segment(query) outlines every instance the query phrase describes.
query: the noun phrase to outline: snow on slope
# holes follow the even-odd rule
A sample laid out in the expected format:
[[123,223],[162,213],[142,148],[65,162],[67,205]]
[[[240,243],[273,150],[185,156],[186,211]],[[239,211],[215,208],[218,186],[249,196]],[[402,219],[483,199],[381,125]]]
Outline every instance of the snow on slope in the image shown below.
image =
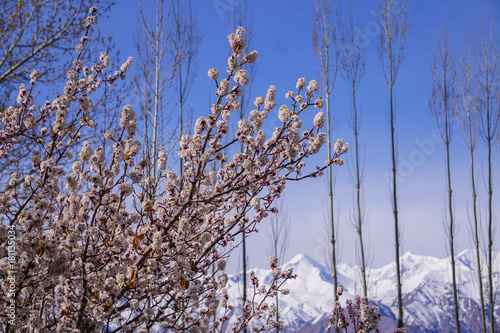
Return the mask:
[[[451,332],[454,326],[450,258],[441,259],[407,252],[402,258],[403,300],[405,304],[405,320],[410,332]],[[319,332],[324,330],[333,308],[333,287],[328,269],[321,264],[302,254],[295,257],[282,268],[292,268],[298,276],[296,280],[287,282],[286,287],[290,289],[290,295],[280,297],[280,319],[284,320],[288,332]],[[456,256],[458,286],[462,332],[479,332],[479,300],[476,279],[474,252],[467,250]],[[382,325],[384,331],[392,329],[397,311],[395,280],[395,262],[383,267],[368,270],[369,296],[380,309],[383,316]],[[354,295],[360,291],[358,267],[341,264],[338,270],[339,283],[344,286],[344,294],[340,302],[344,305],[347,298],[353,299]],[[232,318],[241,313],[238,308],[242,293],[241,283],[235,275],[230,278],[232,286],[229,290],[230,302],[235,308]],[[263,284],[269,284],[272,274],[271,270],[255,269],[256,275]],[[500,253],[495,254],[495,281],[500,287]],[[495,312],[500,319],[500,301],[495,307]],[[249,288],[246,294],[251,295],[253,291]]]

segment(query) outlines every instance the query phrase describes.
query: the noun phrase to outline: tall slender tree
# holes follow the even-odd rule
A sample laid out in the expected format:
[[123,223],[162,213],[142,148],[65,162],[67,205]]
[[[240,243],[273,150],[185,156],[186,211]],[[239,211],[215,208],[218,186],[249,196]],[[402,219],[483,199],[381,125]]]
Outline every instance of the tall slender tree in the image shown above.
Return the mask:
[[495,332],[494,294],[493,275],[493,236],[494,232],[493,205],[493,185],[492,150],[499,125],[499,106],[498,102],[499,88],[499,82],[497,58],[498,58],[497,36],[495,31],[495,21],[491,17],[491,24],[489,30],[486,26],[485,18],[483,18],[478,38],[479,64],[478,80],[480,92],[480,104],[483,109],[483,116],[481,119],[481,133],[483,138],[486,142],[488,152],[487,171],[487,192],[488,196],[487,215],[487,249],[488,293],[490,333]]
[[459,307],[457,285],[455,257],[455,228],[451,174],[450,157],[450,147],[455,117],[456,101],[456,95],[453,77],[454,66],[452,52],[452,41],[447,28],[444,23],[442,31],[439,32],[436,41],[436,45],[431,66],[431,70],[433,81],[429,99],[429,108],[436,121],[441,137],[446,148],[446,184],[448,195],[448,219],[445,223],[451,260],[452,281],[456,332],[460,332]]
[[[194,79],[197,60],[198,47],[201,40],[201,36],[198,30],[196,19],[192,11],[191,5],[191,1],[187,1],[171,0],[171,18],[168,30],[168,37],[171,55],[175,62],[175,69],[173,73],[173,81],[175,93],[175,101],[179,111],[179,132],[178,134],[179,140],[184,133],[184,121],[186,116],[187,100]],[[181,158],[179,161],[180,173],[182,176],[183,166],[183,162]]]
[[[140,0],[139,5],[140,26],[137,45],[139,70],[137,72],[136,85],[141,101],[141,111],[144,123],[143,127],[144,147],[144,156],[150,162],[147,171],[147,176],[152,182],[149,188],[148,199],[154,200],[156,192],[157,172],[156,167],[159,147],[167,144],[166,139],[159,131],[167,125],[168,119],[164,113],[166,106],[170,99],[168,93],[173,83],[173,72],[175,68],[171,65],[172,59],[169,49],[169,41],[167,31],[170,18],[171,5],[164,0],[155,0],[154,11],[150,12],[149,3],[144,3]],[[175,140],[169,140],[171,147]]]
[[[141,102],[141,111],[144,122],[143,126],[144,152],[143,162],[148,164],[146,171],[148,186],[144,186],[143,200],[149,200],[152,208],[157,195],[158,176],[157,171],[158,149],[165,144],[164,139],[160,133],[166,122],[163,112],[168,102],[165,98],[171,86],[174,68],[170,66],[171,58],[169,52],[169,41],[167,33],[167,29],[170,16],[171,6],[163,0],[157,0],[154,9],[151,14],[147,1],[144,7],[143,1],[139,1],[140,26],[137,47],[139,62],[139,69],[136,79],[136,86]],[[151,307],[151,301],[148,297],[146,306]],[[154,19],[150,20],[152,15]]]
[[[180,142],[184,132],[184,121],[186,116],[185,112],[187,108],[187,98],[189,94],[195,74],[196,60],[197,52],[201,37],[198,31],[196,20],[191,7],[191,1],[170,0],[171,16],[167,31],[167,35],[171,57],[174,61],[175,67],[173,73],[173,83],[175,92],[174,99],[179,112],[178,120],[179,122],[179,131],[177,136]],[[180,178],[184,177],[183,173],[184,161],[180,157],[179,164]],[[185,332],[185,318],[183,314],[182,319],[182,332]],[[184,308],[185,304],[183,302],[180,307]],[[153,164],[153,169],[157,166]]]
[[[290,242],[290,237],[291,225],[284,206],[284,200],[282,197],[277,203],[278,212],[271,215],[267,225],[269,240],[269,246],[268,251],[269,255],[277,258],[278,266],[282,264],[288,247]],[[280,310],[279,305],[279,297],[278,293],[275,300],[276,308],[276,321],[279,321]],[[279,328],[276,328],[276,332],[278,332]]]
[[356,33],[356,25],[353,18],[352,8],[349,9],[349,20],[343,31],[342,43],[343,49],[343,55],[341,63],[342,75],[351,91],[351,108],[350,125],[353,131],[354,139],[354,164],[352,173],[355,192],[355,197],[354,210],[352,216],[352,222],[358,235],[359,249],[359,263],[362,282],[363,294],[367,298],[367,281],[366,272],[367,260],[365,254],[365,249],[363,236],[364,222],[364,208],[362,194],[363,168],[362,162],[360,158],[360,148],[359,136],[361,121],[361,116],[356,96],[357,90],[365,72],[365,57],[364,48],[357,38]]
[[482,331],[486,333],[485,305],[484,305],[483,282],[480,249],[480,228],[478,216],[476,182],[475,159],[475,155],[479,125],[481,114],[478,105],[478,91],[475,78],[476,73],[475,62],[470,42],[462,48],[459,67],[456,73],[455,78],[459,98],[458,119],[460,124],[462,135],[469,152],[470,160],[470,165],[472,201],[472,219],[471,223],[473,231],[472,239],[474,243],[477,275],[478,281]]
[[[329,0],[314,0],[313,5],[314,12],[313,17],[312,37],[315,57],[318,62],[321,86],[325,93],[325,100],[327,131],[327,150],[328,160],[332,155],[332,128],[333,108],[331,98],[333,88],[340,68],[341,48],[341,9],[338,3],[334,4]],[[332,276],[334,288],[333,293],[334,301],[337,301],[337,295],[336,291],[338,283],[337,271],[336,236],[336,232],[334,216],[333,183],[333,170],[331,164],[328,168],[328,195],[329,215],[331,235],[331,242]]]
[[[248,10],[248,0],[232,0],[229,13],[230,21],[230,31],[235,31],[238,27],[242,27],[245,29],[246,37],[246,47],[250,50],[252,46],[253,36],[253,26],[251,17]],[[238,120],[243,119],[248,112],[249,108],[250,96],[253,82],[256,74],[256,70],[255,65],[247,69],[247,75],[250,79],[250,84],[241,87],[240,107],[238,110]],[[245,228],[247,227],[243,224],[242,241],[241,245],[242,249],[242,269],[243,291],[243,305],[247,300],[247,272],[248,260],[246,239],[247,235]],[[240,144],[240,152],[243,153],[243,144]],[[245,327],[244,332],[246,333],[247,329]]]
[[398,328],[404,328],[403,315],[402,287],[400,261],[400,224],[398,215],[397,176],[396,144],[394,95],[393,90],[404,56],[403,50],[409,28],[406,5],[400,0],[379,0],[379,11],[377,17],[380,28],[380,32],[378,50],[379,59],[382,65],[385,80],[389,88],[389,111],[391,139],[392,185],[392,204],[394,220],[395,234],[396,284],[397,292],[398,314]]

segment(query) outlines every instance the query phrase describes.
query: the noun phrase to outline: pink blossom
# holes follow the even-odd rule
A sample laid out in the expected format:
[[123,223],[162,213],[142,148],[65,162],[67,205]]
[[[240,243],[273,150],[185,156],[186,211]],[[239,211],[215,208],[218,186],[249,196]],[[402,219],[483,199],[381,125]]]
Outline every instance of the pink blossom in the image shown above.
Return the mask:
[[30,74],[30,83],[36,83],[39,77],[39,71],[40,70],[36,69]]
[[258,96],[258,98],[257,96],[254,102],[254,105],[258,107],[264,104],[264,98],[262,96]]
[[315,80],[311,80],[308,85],[307,88],[307,90],[311,92],[316,93],[319,91],[319,88],[316,81]]
[[278,117],[281,120],[279,121],[285,122],[289,120],[291,118],[292,114],[292,113],[289,107],[285,105],[282,105],[279,110]]
[[306,82],[305,78],[299,78],[296,85],[296,89],[303,89],[305,88],[305,84]]
[[127,61],[121,65],[120,70],[124,73],[128,71],[133,61],[133,57],[128,57]]
[[251,63],[255,62],[259,55],[257,51],[255,49],[248,54],[245,55],[242,60],[243,61],[248,62],[246,63],[253,64]]
[[313,128],[318,129],[323,127],[325,120],[325,116],[323,111],[319,111],[314,118],[313,123]]
[[209,78],[213,80],[215,80],[219,77],[219,73],[218,72],[215,68],[211,68],[210,70],[209,68],[208,74]]
[[323,107],[324,103],[324,99],[322,97],[318,97],[314,103],[314,105],[317,109],[321,109]]

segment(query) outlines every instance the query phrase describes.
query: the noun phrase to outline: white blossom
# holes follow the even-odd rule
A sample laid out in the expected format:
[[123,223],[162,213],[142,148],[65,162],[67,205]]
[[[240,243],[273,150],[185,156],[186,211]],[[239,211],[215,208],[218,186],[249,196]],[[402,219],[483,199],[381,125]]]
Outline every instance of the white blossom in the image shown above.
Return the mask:
[[313,128],[317,129],[322,128],[325,122],[325,116],[323,111],[319,111],[314,118],[313,123]]
[[219,77],[219,73],[218,72],[215,68],[211,68],[210,70],[209,68],[208,74],[209,78],[213,80],[215,80]]

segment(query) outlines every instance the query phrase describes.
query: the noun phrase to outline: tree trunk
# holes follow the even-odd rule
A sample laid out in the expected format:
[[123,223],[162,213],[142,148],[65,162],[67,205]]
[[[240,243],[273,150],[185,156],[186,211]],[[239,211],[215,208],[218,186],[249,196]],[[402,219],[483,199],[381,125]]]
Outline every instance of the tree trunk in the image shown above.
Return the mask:
[[[332,273],[334,301],[337,302],[338,300],[337,292],[338,282],[337,274],[336,253],[336,243],[335,230],[334,211],[333,188],[333,172],[331,164],[328,168],[328,174],[329,216],[331,232],[331,239],[332,261]],[[332,145],[331,142],[331,119],[330,94],[327,90],[326,94],[327,128],[328,160],[331,160]],[[336,332],[340,332],[338,327],[336,324]]]
[[357,213],[356,211],[357,229],[358,237],[359,237],[361,257],[361,269],[363,289],[363,294],[366,298],[367,296],[366,261],[365,257],[363,237],[362,230],[363,225],[362,224],[361,199],[361,178],[360,171],[359,150],[358,133],[359,135],[358,122],[358,118],[356,106],[355,85],[353,81],[352,88],[353,108],[354,118],[353,123],[353,128],[355,140],[355,158],[356,180],[356,205]]
[[[477,271],[478,280],[479,286],[479,290],[481,313],[481,320],[483,329],[483,333],[487,331],[486,324],[484,298],[483,284],[481,262],[480,253],[479,230],[479,223],[477,215],[477,198],[475,181],[474,162],[474,149],[471,143],[470,149],[471,167],[471,182],[473,202],[474,233],[474,239],[476,255]],[[472,130],[470,126],[469,127],[469,143],[472,139]],[[469,124],[471,120],[470,111],[468,111]]]
[[389,62],[389,76],[390,80],[389,84],[390,104],[390,117],[391,139],[391,149],[392,171],[392,184],[393,210],[395,233],[395,246],[396,268],[397,285],[398,313],[398,328],[404,328],[403,315],[402,287],[400,261],[400,238],[398,214],[397,195],[397,172],[395,138],[395,136],[393,94],[393,86],[394,82],[393,79],[394,75],[392,65],[393,54],[392,53],[391,40],[389,40],[388,56]]

